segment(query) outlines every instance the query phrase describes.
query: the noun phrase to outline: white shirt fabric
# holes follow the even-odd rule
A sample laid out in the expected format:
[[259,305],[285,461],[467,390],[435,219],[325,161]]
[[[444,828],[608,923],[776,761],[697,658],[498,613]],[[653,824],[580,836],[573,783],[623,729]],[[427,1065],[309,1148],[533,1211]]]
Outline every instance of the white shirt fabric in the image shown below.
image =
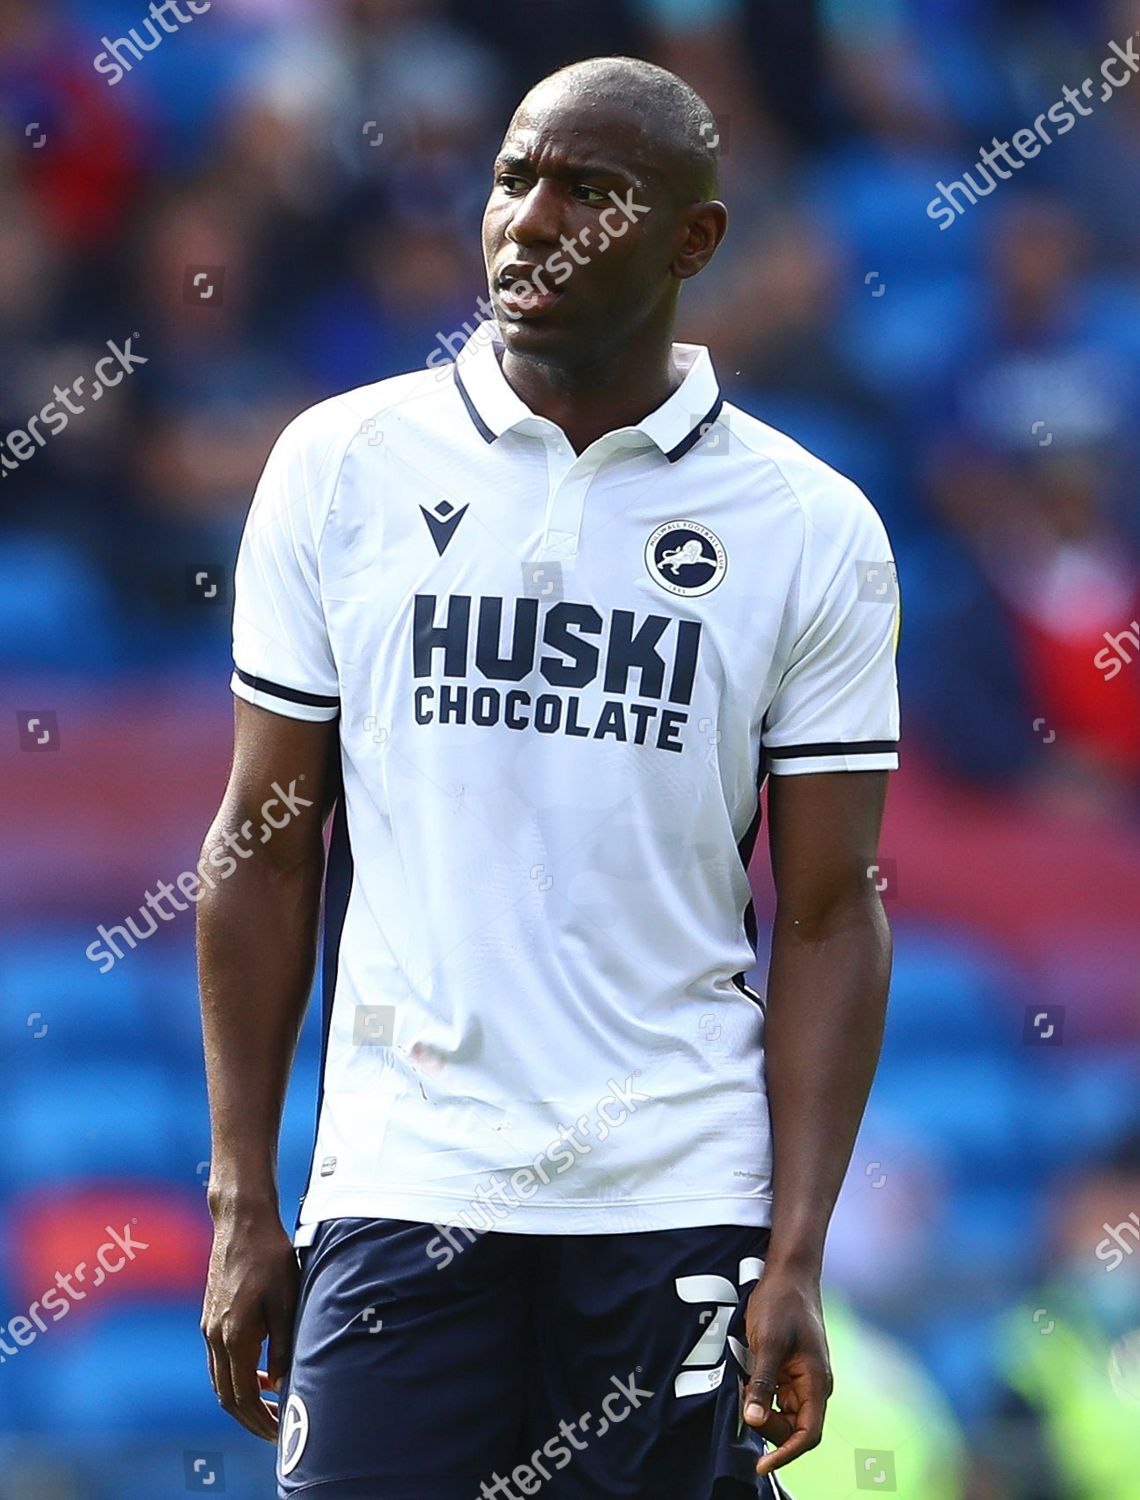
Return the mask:
[[606,434],[576,456],[560,428],[526,408],[500,371],[500,348],[480,330],[454,364],[388,379],[320,403],[291,422],[271,452],[248,518],[236,572],[233,692],[258,707],[307,720],[338,719],[344,784],[330,848],[324,919],[324,1051],[317,1141],[295,1240],[331,1216],[377,1216],[543,1235],[771,1223],[771,1155],[763,1057],[763,1002],[742,983],[755,960],[748,867],[763,776],[895,768],[897,584],[884,527],[862,492],[796,443],[722,400],[706,349],[674,345],[680,387],[641,423]]

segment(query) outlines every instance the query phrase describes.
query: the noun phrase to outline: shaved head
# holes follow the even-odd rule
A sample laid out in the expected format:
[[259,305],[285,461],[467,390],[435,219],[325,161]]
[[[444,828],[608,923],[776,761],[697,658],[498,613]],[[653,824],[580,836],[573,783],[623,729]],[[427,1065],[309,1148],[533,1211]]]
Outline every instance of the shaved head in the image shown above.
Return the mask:
[[532,88],[516,110],[516,117],[539,105],[546,109],[563,97],[567,104],[621,106],[639,118],[647,149],[659,172],[671,184],[678,202],[687,203],[715,199],[718,185],[718,130],[715,117],[703,98],[677,75],[646,60],[620,56],[606,56],[575,62],[547,76]]
[[708,265],[726,231],[728,211],[717,199],[716,119],[698,93],[674,74],[645,60],[601,56],[575,63],[540,80],[519,104],[497,153],[483,223],[483,248],[491,300],[504,347],[504,370],[520,392],[595,391],[600,371],[627,393],[646,368],[652,372],[628,407],[648,410],[680,381],[672,357],[672,333],[681,285]]

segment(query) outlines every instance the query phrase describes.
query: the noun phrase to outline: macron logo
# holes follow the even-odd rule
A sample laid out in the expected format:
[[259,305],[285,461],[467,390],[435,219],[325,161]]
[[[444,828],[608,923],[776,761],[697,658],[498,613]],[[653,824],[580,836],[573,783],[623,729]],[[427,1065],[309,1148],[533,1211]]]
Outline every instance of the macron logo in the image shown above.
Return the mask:
[[442,556],[467,508],[466,505],[459,509],[446,499],[441,499],[431,508],[421,505],[421,510],[439,555]]

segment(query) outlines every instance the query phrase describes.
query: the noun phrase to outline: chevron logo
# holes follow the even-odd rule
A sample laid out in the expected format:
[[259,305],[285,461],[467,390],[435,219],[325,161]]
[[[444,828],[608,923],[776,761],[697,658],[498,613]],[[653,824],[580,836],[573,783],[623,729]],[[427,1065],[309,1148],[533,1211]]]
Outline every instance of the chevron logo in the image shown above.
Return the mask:
[[420,508],[426,522],[439,555],[442,556],[468,506],[457,509],[446,499],[440,501],[430,510],[422,504]]

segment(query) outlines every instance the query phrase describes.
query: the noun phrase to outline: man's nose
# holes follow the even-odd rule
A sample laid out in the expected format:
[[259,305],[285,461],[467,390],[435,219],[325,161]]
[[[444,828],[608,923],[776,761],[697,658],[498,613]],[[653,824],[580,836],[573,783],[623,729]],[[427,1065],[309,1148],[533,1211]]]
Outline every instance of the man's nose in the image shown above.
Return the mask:
[[538,243],[557,243],[561,232],[561,199],[556,187],[548,181],[539,180],[516,205],[506,232],[508,239],[522,246]]

